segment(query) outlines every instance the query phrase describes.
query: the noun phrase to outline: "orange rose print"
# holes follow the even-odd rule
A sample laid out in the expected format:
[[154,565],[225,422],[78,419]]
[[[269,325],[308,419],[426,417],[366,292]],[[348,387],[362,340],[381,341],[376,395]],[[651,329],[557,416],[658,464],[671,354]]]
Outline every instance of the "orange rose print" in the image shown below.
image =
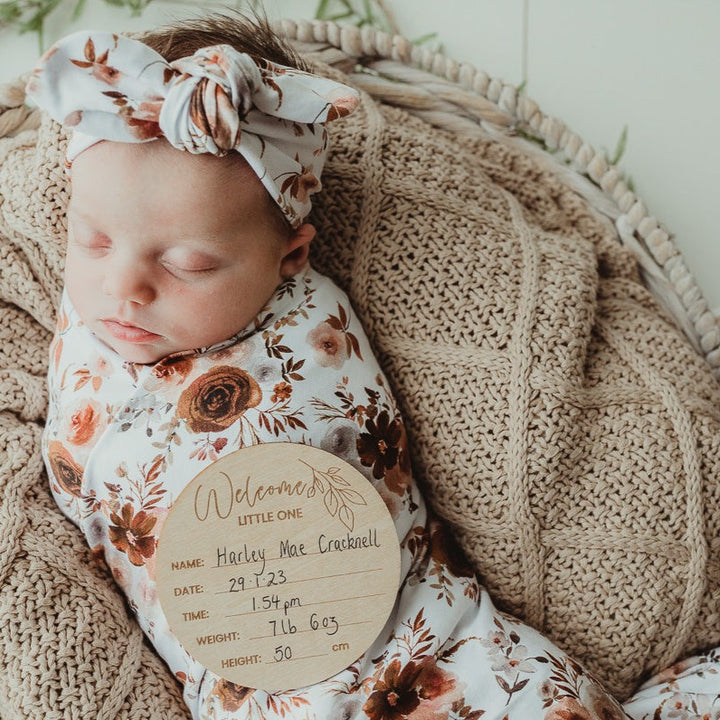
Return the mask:
[[382,679],[377,682],[363,709],[370,720],[409,720],[430,717],[445,717],[456,698],[456,679],[454,675],[438,667],[434,658],[427,657],[418,662],[410,660],[403,668],[399,659],[393,660],[385,671]]
[[57,481],[64,491],[76,497],[80,497],[83,473],[83,468],[78,465],[63,445],[58,441],[50,441],[48,448],[48,458],[54,476]]
[[67,435],[67,440],[74,445],[80,446],[88,443],[94,436],[102,417],[100,406],[91,400],[83,404],[70,416],[69,423],[69,429]]
[[363,709],[370,720],[404,720],[420,703],[420,698],[418,694],[417,681],[418,669],[415,663],[411,662],[403,668],[399,660],[395,659],[388,666],[381,680],[376,683],[370,696]]
[[348,94],[344,89],[337,88],[324,96],[324,98],[329,104],[327,120],[330,121],[347,116],[354,111],[358,104],[358,100],[357,96]]
[[333,327],[327,322],[322,322],[307,334],[307,340],[314,351],[315,359],[320,366],[339,368],[348,358],[348,354],[346,348],[346,341],[343,332]]
[[589,711],[585,708],[574,698],[565,697],[560,700],[558,704],[551,708],[545,715],[544,720],[594,720]]
[[389,491],[401,497],[406,493],[408,489],[412,484],[412,471],[408,449],[408,442],[407,435],[404,424],[399,420],[401,433],[398,443],[398,461],[393,467],[385,470],[384,481]]
[[147,140],[157,138],[163,136],[157,120],[152,115],[148,109],[149,103],[143,103],[142,112],[148,112],[150,118],[136,117],[128,117],[127,120],[128,129],[132,132],[133,136],[139,140]]
[[220,366],[212,369],[198,378],[181,394],[178,404],[178,416],[185,420],[192,432],[218,432],[226,429],[239,419],[247,409],[258,405],[262,398],[262,392],[256,381],[243,370],[230,366]]
[[320,182],[311,166],[302,166],[300,172],[295,172],[291,171],[284,174],[287,176],[280,187],[280,192],[284,195],[288,193],[290,197],[298,200],[302,203],[308,202],[309,196],[320,189]]
[[165,385],[180,385],[191,371],[193,366],[192,360],[185,357],[170,357],[163,360],[153,367],[151,375],[146,381],[144,386],[147,390],[152,392],[160,389]]

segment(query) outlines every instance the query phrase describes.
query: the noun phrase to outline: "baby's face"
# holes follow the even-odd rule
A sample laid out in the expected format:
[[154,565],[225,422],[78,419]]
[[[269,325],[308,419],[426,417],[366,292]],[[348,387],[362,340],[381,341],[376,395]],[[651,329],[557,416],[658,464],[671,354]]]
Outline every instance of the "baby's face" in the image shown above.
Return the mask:
[[314,232],[308,224],[293,234],[285,232],[269,210],[271,201],[255,174],[240,160],[179,152],[161,140],[145,144],[101,142],[78,156],[72,166],[72,195],[68,211],[68,247],[64,282],[71,301],[88,328],[122,357],[136,363],[153,363],[174,352],[208,346],[226,339],[245,328],[260,311],[282,280],[300,271],[307,260],[308,246]]

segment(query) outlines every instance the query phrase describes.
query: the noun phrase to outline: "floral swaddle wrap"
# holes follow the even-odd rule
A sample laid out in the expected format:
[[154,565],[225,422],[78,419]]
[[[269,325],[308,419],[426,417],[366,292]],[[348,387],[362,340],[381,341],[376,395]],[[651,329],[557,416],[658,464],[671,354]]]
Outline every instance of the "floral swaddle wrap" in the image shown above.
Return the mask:
[[[62,511],[81,529],[97,558],[105,562],[128,599],[144,631],[184,687],[184,696],[195,718],[318,718],[369,718],[379,720],[446,718],[504,718],[567,717],[561,713],[588,708],[599,718],[626,717],[620,708],[578,665],[536,632],[497,611],[440,523],[430,517],[412,478],[404,428],[385,380],[346,296],[329,280],[310,268],[282,284],[251,326],[233,338],[209,348],[170,355],[154,365],[129,364],[88,332],[65,296],[60,309],[49,374],[50,408],[42,444],[53,493]],[[382,634],[356,662],[330,679],[296,690],[273,694],[238,686],[211,673],[190,657],[171,632],[159,604],[155,583],[155,556],[158,537],[175,498],[199,472],[224,455],[245,446],[271,442],[307,443],[328,451],[357,467],[385,500],[401,541],[401,581],[396,604]]]

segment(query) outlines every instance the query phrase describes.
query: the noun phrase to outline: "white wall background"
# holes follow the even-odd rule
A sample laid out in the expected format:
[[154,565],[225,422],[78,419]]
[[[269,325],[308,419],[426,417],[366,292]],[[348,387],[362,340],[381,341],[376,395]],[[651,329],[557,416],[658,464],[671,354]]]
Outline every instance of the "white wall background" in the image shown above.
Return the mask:
[[[676,240],[712,307],[720,315],[720,156],[720,91],[717,80],[720,69],[720,2],[716,0],[385,0],[403,34],[412,39],[435,31],[447,55],[472,64],[516,86],[526,80],[526,94],[538,102],[544,112],[559,117],[589,143],[612,154],[624,126],[629,130],[627,149],[620,165],[632,178],[637,194],[645,200],[651,212],[676,236]],[[89,0],[81,21],[69,23],[72,3],[51,16],[47,29],[48,43],[73,29],[86,27],[117,30],[137,30],[201,11],[218,3],[154,1],[139,18],[131,18],[127,10],[112,7],[99,0]],[[35,36],[0,31],[0,82],[5,82],[32,66],[39,52]],[[313,18],[318,0],[265,0],[270,17]]]

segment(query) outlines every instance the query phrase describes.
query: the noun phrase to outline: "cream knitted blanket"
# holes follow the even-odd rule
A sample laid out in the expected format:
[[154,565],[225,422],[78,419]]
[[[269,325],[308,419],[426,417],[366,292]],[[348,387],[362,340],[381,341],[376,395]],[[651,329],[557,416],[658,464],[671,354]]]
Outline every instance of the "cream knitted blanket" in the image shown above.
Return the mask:
[[[450,522],[496,601],[548,634],[598,674],[622,698],[642,676],[695,649],[720,643],[720,486],[720,389],[707,367],[659,310],[639,281],[632,259],[582,200],[519,152],[494,142],[460,140],[366,98],[362,110],[335,130],[334,149],[324,176],[325,191],[313,214],[322,240],[313,262],[348,291],[393,385],[409,428],[415,468],[430,502]],[[108,578],[95,569],[79,535],[61,516],[49,498],[37,445],[45,406],[45,361],[60,285],[67,190],[61,167],[61,140],[55,127],[47,125],[0,144],[0,227],[1,397],[0,592],[0,693],[2,718],[186,718],[175,683],[145,644]]]
[[409,427],[416,471],[437,511],[451,522],[494,599],[548,635],[598,674],[620,696],[625,698],[639,678],[698,648],[717,645],[720,628],[720,389],[710,370],[660,310],[640,281],[632,255],[617,243],[614,232],[578,196],[520,152],[494,141],[474,141],[445,134],[394,109],[366,102],[361,113],[334,131],[335,154],[324,178],[325,191],[313,217],[324,239],[315,263],[349,291],[391,381]]

